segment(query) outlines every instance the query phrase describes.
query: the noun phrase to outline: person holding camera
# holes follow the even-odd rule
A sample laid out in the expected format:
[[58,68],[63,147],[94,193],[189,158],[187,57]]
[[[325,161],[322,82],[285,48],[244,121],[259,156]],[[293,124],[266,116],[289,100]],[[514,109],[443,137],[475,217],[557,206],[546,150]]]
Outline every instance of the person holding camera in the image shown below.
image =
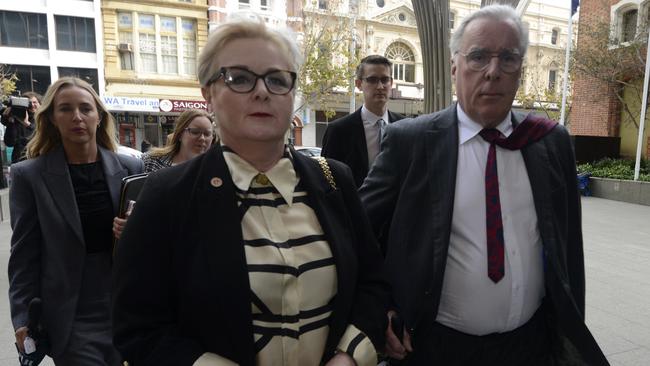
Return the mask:
[[13,105],[6,108],[1,119],[8,122],[5,123],[6,128],[4,138],[5,145],[13,148],[11,160],[12,164],[23,159],[23,152],[33,133],[35,124],[35,114],[40,106],[42,96],[34,92],[26,92],[21,95],[25,98],[29,99],[29,105],[25,111],[24,116],[18,111],[19,107]]

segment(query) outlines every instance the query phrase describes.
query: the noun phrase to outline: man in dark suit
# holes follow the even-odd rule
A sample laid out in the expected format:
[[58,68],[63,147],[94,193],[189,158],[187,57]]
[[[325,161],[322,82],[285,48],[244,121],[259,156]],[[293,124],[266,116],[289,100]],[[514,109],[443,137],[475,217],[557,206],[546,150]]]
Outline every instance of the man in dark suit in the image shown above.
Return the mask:
[[351,168],[357,188],[361,185],[380,150],[380,140],[387,124],[404,118],[404,116],[387,110],[387,104],[392,84],[391,70],[392,64],[387,58],[377,55],[371,55],[364,58],[357,67],[355,85],[364,95],[364,105],[353,113],[330,123],[323,138],[322,151],[320,155],[338,160],[346,164]]
[[393,292],[394,308],[405,322],[402,344],[391,330],[387,331],[387,353],[409,365],[608,365],[607,361],[584,323],[585,285],[580,201],[576,183],[575,161],[568,133],[563,126],[542,118],[517,114],[510,109],[519,85],[522,61],[528,45],[528,34],[519,17],[510,6],[497,5],[486,7],[466,17],[451,39],[452,73],[459,102],[442,111],[388,126],[379,158],[359,191],[376,234],[387,224],[386,261]]

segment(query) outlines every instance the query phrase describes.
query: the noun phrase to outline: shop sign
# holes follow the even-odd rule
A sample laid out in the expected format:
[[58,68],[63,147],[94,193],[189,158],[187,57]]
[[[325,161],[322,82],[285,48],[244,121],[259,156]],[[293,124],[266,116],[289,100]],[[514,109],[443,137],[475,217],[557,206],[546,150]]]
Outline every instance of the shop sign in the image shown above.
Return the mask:
[[115,111],[123,111],[146,112],[159,112],[159,100],[152,98],[126,97],[103,96],[102,99],[108,110]]
[[159,105],[161,112],[181,112],[186,110],[191,109],[207,110],[207,101],[185,100],[177,100],[161,99]]

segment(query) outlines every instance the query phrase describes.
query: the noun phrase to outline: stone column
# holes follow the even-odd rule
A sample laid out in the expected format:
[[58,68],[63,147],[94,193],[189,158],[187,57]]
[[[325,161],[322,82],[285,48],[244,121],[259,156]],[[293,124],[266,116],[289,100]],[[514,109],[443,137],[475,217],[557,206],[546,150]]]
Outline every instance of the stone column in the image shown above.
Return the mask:
[[449,37],[449,0],[412,0],[415,15],[421,44],[421,51],[423,56],[424,86],[424,112],[429,113],[440,110],[452,103],[451,92]]

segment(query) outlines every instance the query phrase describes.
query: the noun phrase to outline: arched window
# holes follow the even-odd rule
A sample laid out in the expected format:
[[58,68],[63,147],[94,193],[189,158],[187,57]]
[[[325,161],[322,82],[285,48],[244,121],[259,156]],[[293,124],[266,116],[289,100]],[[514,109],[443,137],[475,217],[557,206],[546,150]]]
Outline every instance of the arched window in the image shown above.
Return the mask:
[[386,51],[385,57],[389,59],[393,64],[392,76],[394,80],[409,82],[415,82],[415,57],[409,46],[401,42],[395,42],[388,47]]
[[622,42],[628,42],[634,40],[636,33],[637,23],[638,9],[631,9],[623,13],[622,18],[621,28],[622,32],[621,37],[622,35]]
[[552,29],[551,40],[551,44],[553,45],[557,45],[558,42],[559,30],[558,28],[554,28]]

